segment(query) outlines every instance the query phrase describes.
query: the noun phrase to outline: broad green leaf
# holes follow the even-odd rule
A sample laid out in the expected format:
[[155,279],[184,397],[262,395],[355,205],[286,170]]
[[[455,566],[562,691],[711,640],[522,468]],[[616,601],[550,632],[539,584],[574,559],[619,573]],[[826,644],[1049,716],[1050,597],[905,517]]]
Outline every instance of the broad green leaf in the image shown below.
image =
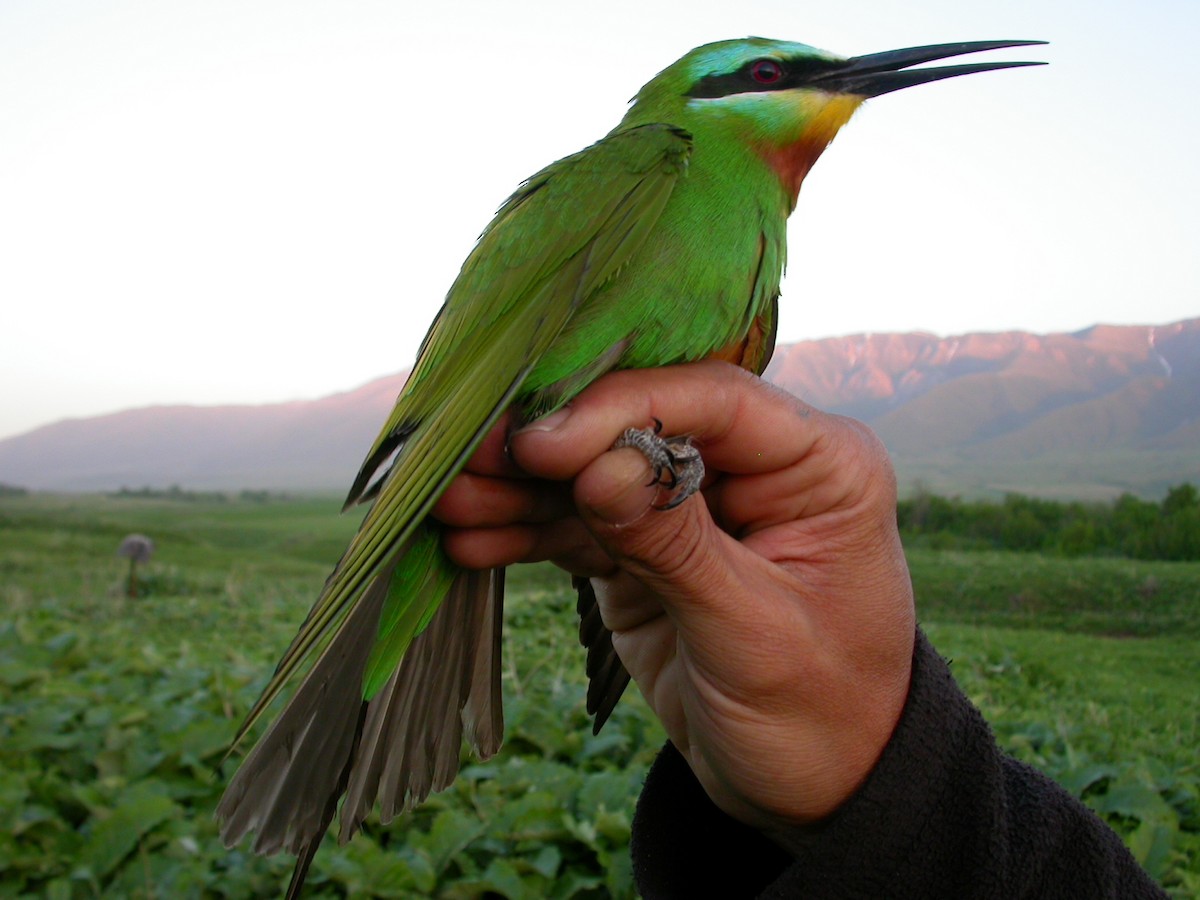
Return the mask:
[[230,737],[228,723],[222,720],[213,718],[203,718],[192,722],[181,730],[164,734],[159,746],[168,753],[177,754],[186,760],[200,762],[213,759],[223,753],[228,745]]
[[6,811],[3,815],[5,819],[24,804],[30,796],[29,784],[24,774],[0,768],[0,810]]
[[10,688],[23,688],[35,682],[44,678],[44,671],[31,660],[0,659],[0,684]]
[[1127,776],[1111,784],[1106,792],[1089,800],[1094,809],[1103,813],[1122,815],[1142,821],[1164,821],[1176,819],[1176,814],[1162,797],[1156,787],[1134,777]]
[[563,828],[561,823],[562,803],[557,795],[548,791],[533,791],[509,803],[495,823],[498,827],[505,829],[512,840],[523,842],[528,841],[544,841],[555,840],[563,834]]
[[428,851],[434,872],[441,873],[452,859],[486,830],[486,826],[476,818],[454,809],[449,809],[438,813],[428,834],[423,836],[422,842]]
[[573,871],[555,879],[550,896],[555,900],[570,900],[578,895],[586,892],[590,896],[599,887],[603,884],[603,878],[598,875],[588,875],[577,871]]
[[1177,821],[1173,819],[1167,820],[1143,820],[1128,838],[1127,843],[1134,856],[1152,877],[1162,881],[1179,832]]
[[630,841],[631,825],[629,814],[623,810],[617,811],[603,811],[596,816],[594,822],[597,832],[602,835],[615,845],[622,846]]
[[1078,797],[1083,795],[1088,789],[1105,780],[1114,778],[1119,771],[1114,765],[1105,763],[1093,763],[1055,773],[1056,780],[1071,794]]
[[631,810],[639,791],[638,780],[627,771],[610,771],[588,773],[578,794],[577,806],[581,815],[595,815],[605,810],[612,812]]
[[548,879],[554,879],[562,862],[562,853],[555,844],[547,844],[533,857],[523,857],[523,861],[536,871]]
[[122,796],[118,805],[104,818],[94,823],[82,849],[80,860],[97,878],[110,874],[138,844],[141,838],[176,813],[176,805],[155,786],[143,783],[133,786]]
[[495,858],[489,864],[484,872],[476,879],[460,882],[459,887],[468,890],[470,896],[477,896],[489,892],[497,894],[509,900],[539,900],[546,896],[548,883],[539,876],[531,875],[523,877],[514,864],[505,859]]
[[606,883],[612,896],[617,898],[634,897],[634,885],[631,859],[628,852],[610,854],[607,859],[606,876]]

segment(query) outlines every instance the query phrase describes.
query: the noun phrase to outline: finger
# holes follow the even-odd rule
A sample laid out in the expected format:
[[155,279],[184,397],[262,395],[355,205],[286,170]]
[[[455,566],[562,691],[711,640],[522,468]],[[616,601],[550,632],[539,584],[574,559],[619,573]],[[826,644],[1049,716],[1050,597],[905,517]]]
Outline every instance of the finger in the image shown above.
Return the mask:
[[[821,438],[829,417],[734,365],[709,361],[651,370],[629,370],[608,374],[574,399],[570,405],[513,433],[509,443],[518,465],[537,476],[556,479],[572,478],[590,461],[609,448],[627,427],[646,427],[656,419],[662,422],[663,435],[692,435],[701,446],[707,463],[723,471],[744,474],[774,471],[810,453]],[[784,415],[790,427],[782,431],[777,425]]]
[[[853,504],[869,493],[880,504],[895,503],[886,453],[869,429],[848,419],[823,413],[737,367],[711,361],[653,370],[632,370],[609,374],[587,389],[568,407],[513,434],[510,446],[518,464],[533,475],[554,479],[574,477],[590,461],[609,448],[625,428],[661,420],[664,434],[690,434],[700,447],[707,469],[762,482],[747,495],[737,491],[735,498],[751,497],[752,503],[717,505],[713,509],[731,531],[752,530]],[[878,464],[870,470],[881,478],[860,478],[849,454],[860,457],[874,456]],[[725,492],[718,489],[714,496],[723,501]]]
[[579,519],[572,517],[546,525],[511,525],[494,528],[446,529],[443,546],[453,562],[468,569],[483,569],[522,563],[550,561],[576,575],[591,577],[612,573],[614,565]]
[[509,433],[512,426],[512,412],[506,412],[495,425],[491,428],[464,467],[464,471],[479,475],[514,478],[528,477],[514,462],[508,450]]
[[434,505],[431,514],[444,524],[454,527],[490,527],[521,523],[532,524],[549,522],[570,515],[574,510],[567,484],[525,478],[521,480],[504,477],[493,477],[464,472],[455,478]]
[[874,518],[893,520],[896,500],[896,480],[893,466],[884,445],[869,428],[854,420],[838,416],[822,415],[823,434],[813,451],[789,465],[773,471],[740,475],[724,475],[705,490],[705,498],[715,519],[734,537],[743,538],[763,529],[786,523],[817,529],[828,528],[828,523],[819,517],[821,513],[855,504],[862,514],[857,521],[866,522]]
[[641,627],[647,623],[663,616],[663,608],[661,600],[650,588],[623,569],[616,568],[611,571],[591,576],[593,589],[600,605],[603,622],[608,629],[614,632],[627,632]]
[[[627,448],[604,453],[581,472],[575,481],[575,498],[582,520],[602,548],[619,565],[656,594],[691,650],[716,670],[729,661],[720,659],[728,646],[764,646],[770,643],[770,635],[795,634],[807,629],[800,603],[780,602],[781,584],[791,576],[742,546],[720,530],[709,515],[705,503],[695,498],[668,512],[656,509],[660,499],[658,487],[648,486],[649,466],[639,452]],[[620,610],[606,609],[614,618],[606,623],[617,632],[629,624],[620,620]],[[800,597],[800,585],[784,584],[787,596]]]

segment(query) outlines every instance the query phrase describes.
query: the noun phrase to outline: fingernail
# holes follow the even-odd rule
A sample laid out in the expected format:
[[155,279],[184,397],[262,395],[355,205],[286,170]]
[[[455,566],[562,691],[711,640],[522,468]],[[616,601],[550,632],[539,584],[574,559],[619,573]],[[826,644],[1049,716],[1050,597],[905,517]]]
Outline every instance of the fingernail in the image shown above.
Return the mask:
[[543,417],[530,422],[513,433],[518,434],[526,432],[550,432],[560,428],[570,415],[571,411],[571,406],[565,406]]
[[610,525],[617,526],[629,525],[641,518],[651,509],[658,492],[657,486],[651,482],[649,465],[640,454],[632,453],[612,454],[609,489],[599,501],[588,504],[595,516]]

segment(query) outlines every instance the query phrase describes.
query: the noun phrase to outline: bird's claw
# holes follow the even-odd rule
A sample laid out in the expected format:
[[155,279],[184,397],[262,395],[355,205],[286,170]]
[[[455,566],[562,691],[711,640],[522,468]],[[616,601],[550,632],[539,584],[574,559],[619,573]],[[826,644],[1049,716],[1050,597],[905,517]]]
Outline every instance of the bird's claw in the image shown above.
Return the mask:
[[704,473],[704,465],[699,451],[691,442],[691,438],[686,436],[663,438],[659,435],[663,426],[661,421],[654,418],[654,428],[639,429],[628,428],[615,443],[613,449],[629,447],[639,450],[651,465],[653,477],[650,483],[660,485],[673,493],[666,503],[654,507],[659,510],[669,510],[679,505],[699,490]]

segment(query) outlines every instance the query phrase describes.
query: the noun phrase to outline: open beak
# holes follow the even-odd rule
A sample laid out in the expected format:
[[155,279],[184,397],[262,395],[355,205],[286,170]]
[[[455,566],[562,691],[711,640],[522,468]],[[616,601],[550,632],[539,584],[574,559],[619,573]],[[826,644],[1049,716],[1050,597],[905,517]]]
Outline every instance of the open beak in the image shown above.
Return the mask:
[[1020,40],[1016,41],[984,41],[951,43],[908,48],[849,58],[814,77],[807,83],[809,87],[834,93],[854,94],[870,98],[915,85],[977,72],[1046,64],[1042,62],[1004,61],[913,69],[909,67],[936,60],[989,50],[1046,44],[1045,41]]

